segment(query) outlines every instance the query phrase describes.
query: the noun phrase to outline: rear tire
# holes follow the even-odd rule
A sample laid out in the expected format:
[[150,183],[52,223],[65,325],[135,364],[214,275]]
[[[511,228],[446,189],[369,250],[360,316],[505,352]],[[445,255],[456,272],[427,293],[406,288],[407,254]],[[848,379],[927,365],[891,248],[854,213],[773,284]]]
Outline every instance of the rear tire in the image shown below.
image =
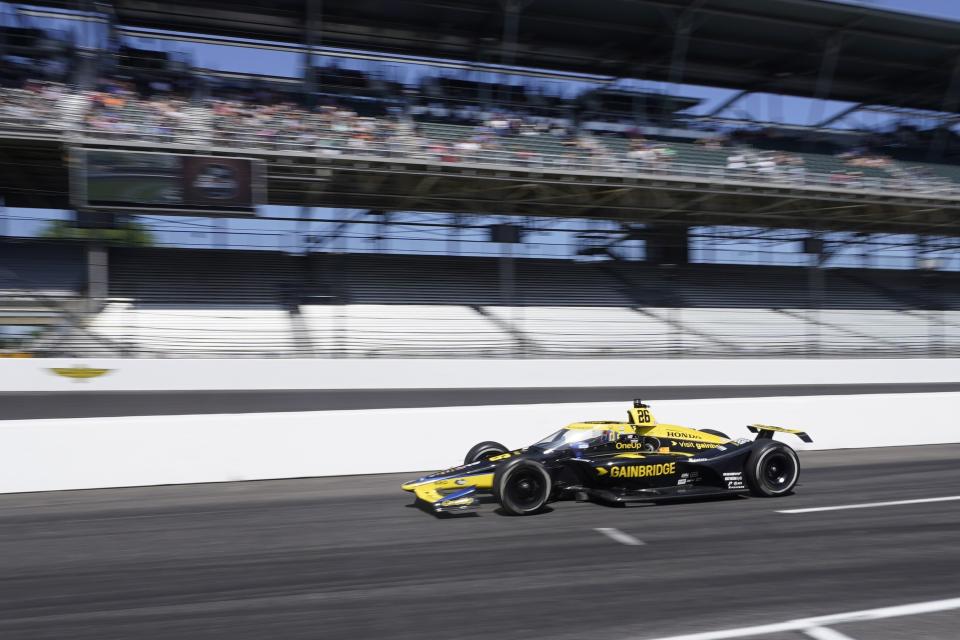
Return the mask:
[[476,445],[469,450],[464,460],[464,464],[469,464],[508,452],[508,449],[503,445],[494,441],[486,441]]
[[544,466],[538,462],[524,458],[517,458],[507,462],[496,469],[493,482],[493,493],[503,510],[510,515],[529,515],[539,512],[546,504],[552,492],[552,478]]
[[744,470],[744,477],[747,485],[752,495],[762,497],[777,497],[789,494],[795,486],[799,477],[800,468],[798,456],[792,448],[780,442],[769,440],[755,447],[748,457]]
[[701,432],[705,433],[726,439],[726,440],[730,440],[730,438],[727,434],[711,429],[700,429]]

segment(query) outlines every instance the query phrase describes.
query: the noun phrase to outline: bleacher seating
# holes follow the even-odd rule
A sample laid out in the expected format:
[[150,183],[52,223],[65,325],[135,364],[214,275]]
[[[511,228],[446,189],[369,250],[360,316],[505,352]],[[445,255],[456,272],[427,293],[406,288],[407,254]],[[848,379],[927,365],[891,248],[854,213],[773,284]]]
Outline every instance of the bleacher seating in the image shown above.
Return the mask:
[[343,305],[305,305],[300,308],[308,334],[306,348],[314,355],[364,357],[443,357],[452,353],[470,353],[478,357],[504,357],[517,351],[510,334],[475,309],[460,305],[347,304]]
[[666,352],[674,345],[675,333],[667,323],[653,316],[638,312],[630,308],[606,306],[569,306],[553,304],[549,306],[490,306],[485,310],[524,337],[523,345],[517,350],[529,357],[636,357],[648,352]]
[[107,304],[88,326],[91,332],[108,337],[116,347],[144,357],[162,357],[172,354],[182,357],[290,357],[298,355],[289,313],[284,308],[253,305],[237,305],[226,308],[212,308],[198,304],[187,304],[171,307],[122,301],[115,301]]
[[[672,284],[683,297],[683,304],[694,307],[729,307],[807,308],[813,304],[808,281],[809,275],[807,269],[792,267],[766,267],[755,270],[752,266],[730,265],[691,265],[687,267],[669,269]],[[845,276],[847,270],[823,269],[823,308],[888,309],[893,303],[880,293]],[[746,281],[750,283],[749,287],[742,285]]]
[[[820,303],[809,295],[806,268],[702,264],[660,267],[639,263],[579,262],[515,258],[513,295],[508,300],[500,284],[500,264],[497,258],[374,254],[315,254],[308,257],[259,250],[111,249],[109,299],[95,312],[76,313],[59,323],[47,318],[36,322],[48,328],[33,347],[44,355],[134,355],[160,357],[505,357],[806,356],[810,355],[877,356],[941,355],[960,352],[960,277],[953,273],[927,274],[877,270],[827,269]],[[21,295],[15,306],[9,292],[32,288],[41,295],[57,292],[79,299],[84,271],[81,253],[64,245],[10,244],[3,263],[20,285],[8,288],[6,312],[26,308]]]

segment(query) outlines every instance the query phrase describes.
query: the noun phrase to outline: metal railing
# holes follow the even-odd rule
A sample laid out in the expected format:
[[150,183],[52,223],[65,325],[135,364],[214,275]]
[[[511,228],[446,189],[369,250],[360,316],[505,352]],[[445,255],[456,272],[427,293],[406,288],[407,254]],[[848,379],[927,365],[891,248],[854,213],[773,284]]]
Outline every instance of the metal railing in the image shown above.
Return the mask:
[[[801,171],[777,167],[761,169],[739,168],[676,161],[648,161],[632,158],[607,150],[596,154],[575,150],[560,154],[538,151],[534,147],[510,149],[464,149],[453,146],[438,147],[447,141],[424,138],[409,139],[402,137],[377,141],[361,140],[349,136],[319,133],[306,140],[302,137],[279,135],[260,135],[243,132],[227,135],[214,132],[207,138],[209,146],[247,151],[306,154],[321,157],[332,157],[423,162],[474,167],[508,167],[536,173],[541,172],[687,179],[710,182],[733,182],[861,193],[910,195],[941,198],[960,198],[960,185],[944,177],[930,178],[898,178]],[[136,134],[84,129],[82,135],[92,140],[129,141],[142,139]],[[176,136],[147,136],[144,141],[177,143]]]

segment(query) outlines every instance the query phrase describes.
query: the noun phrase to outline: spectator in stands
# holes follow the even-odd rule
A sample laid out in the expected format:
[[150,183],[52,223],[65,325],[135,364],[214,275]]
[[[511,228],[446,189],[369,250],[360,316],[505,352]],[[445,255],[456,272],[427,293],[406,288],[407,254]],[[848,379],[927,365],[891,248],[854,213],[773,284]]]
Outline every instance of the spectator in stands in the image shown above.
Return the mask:
[[757,174],[761,176],[770,176],[777,172],[777,164],[772,155],[759,155],[753,160],[752,167]]
[[657,160],[664,162],[670,162],[674,160],[676,156],[676,150],[666,145],[662,144],[655,147],[656,156]]
[[793,182],[803,183],[806,177],[805,162],[803,158],[798,156],[787,156],[786,161],[786,173]]
[[742,171],[748,168],[746,157],[741,153],[736,153],[727,157],[726,169],[732,171]]
[[829,176],[828,182],[832,185],[839,186],[846,183],[847,179],[846,173],[842,171],[833,171]]
[[657,159],[657,153],[654,147],[648,144],[645,139],[641,137],[637,137],[630,141],[630,147],[626,155],[628,159],[632,160],[637,168],[642,169],[648,169],[656,163]]
[[[232,94],[221,92],[204,103],[190,103],[176,92],[184,84],[165,79],[138,80],[140,91],[131,78],[100,78],[92,91],[72,96],[82,98],[87,109],[79,118],[85,130],[114,137],[143,139],[158,142],[212,140],[220,145],[257,146],[273,149],[308,149],[325,156],[345,153],[430,158],[450,163],[483,156],[530,166],[547,162],[566,166],[604,169],[661,167],[677,158],[677,151],[668,144],[644,140],[641,129],[628,122],[603,127],[595,121],[576,123],[557,116],[559,100],[549,104],[552,111],[533,111],[532,103],[523,107],[481,106],[469,90],[452,106],[444,92],[411,110],[428,118],[459,120],[476,126],[453,135],[453,140],[434,140],[420,132],[404,105],[371,117],[363,101],[335,98],[316,108],[303,107],[290,96],[264,87]],[[899,188],[935,191],[953,184],[927,170],[903,166],[877,150],[892,145],[928,145],[938,133],[960,148],[960,141],[950,129],[923,129],[904,123],[892,131],[865,138],[852,148],[837,154],[846,168],[829,176],[831,184],[851,186],[874,184],[876,169],[884,170]],[[732,173],[750,171],[765,177],[777,176],[797,183],[806,181],[805,159],[792,153],[755,151],[745,144],[778,148],[809,143],[802,137],[772,129],[753,129],[701,137],[697,142],[707,149],[722,149],[732,137],[741,145],[726,157],[726,168]],[[0,91],[0,122],[8,126],[61,126],[59,115],[68,92],[62,84],[19,79],[15,88]],[[563,143],[564,153],[540,155],[537,148]],[[838,143],[817,137],[811,143],[835,153]],[[341,79],[356,84],[363,78],[343,73]],[[629,138],[626,150],[614,138]],[[545,139],[534,144],[526,139],[539,136]]]

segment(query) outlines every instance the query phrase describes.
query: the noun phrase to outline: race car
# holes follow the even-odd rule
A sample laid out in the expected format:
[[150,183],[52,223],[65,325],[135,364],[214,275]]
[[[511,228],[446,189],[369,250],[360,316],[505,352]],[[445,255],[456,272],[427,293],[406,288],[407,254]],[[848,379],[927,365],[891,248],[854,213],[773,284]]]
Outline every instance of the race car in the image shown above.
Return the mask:
[[593,421],[572,423],[528,447],[510,451],[497,442],[481,442],[468,452],[463,464],[404,483],[401,488],[414,494],[420,505],[437,514],[461,514],[477,510],[482,494],[491,494],[506,515],[529,515],[543,511],[549,502],[567,497],[609,504],[726,494],[748,494],[765,497],[777,497],[790,494],[798,482],[800,467],[797,454],[788,444],[772,439],[775,433],[793,434],[809,444],[813,440],[803,431],[761,424],[748,425],[756,439],[732,439],[718,431],[658,423],[648,404],[635,399],[626,421]]

